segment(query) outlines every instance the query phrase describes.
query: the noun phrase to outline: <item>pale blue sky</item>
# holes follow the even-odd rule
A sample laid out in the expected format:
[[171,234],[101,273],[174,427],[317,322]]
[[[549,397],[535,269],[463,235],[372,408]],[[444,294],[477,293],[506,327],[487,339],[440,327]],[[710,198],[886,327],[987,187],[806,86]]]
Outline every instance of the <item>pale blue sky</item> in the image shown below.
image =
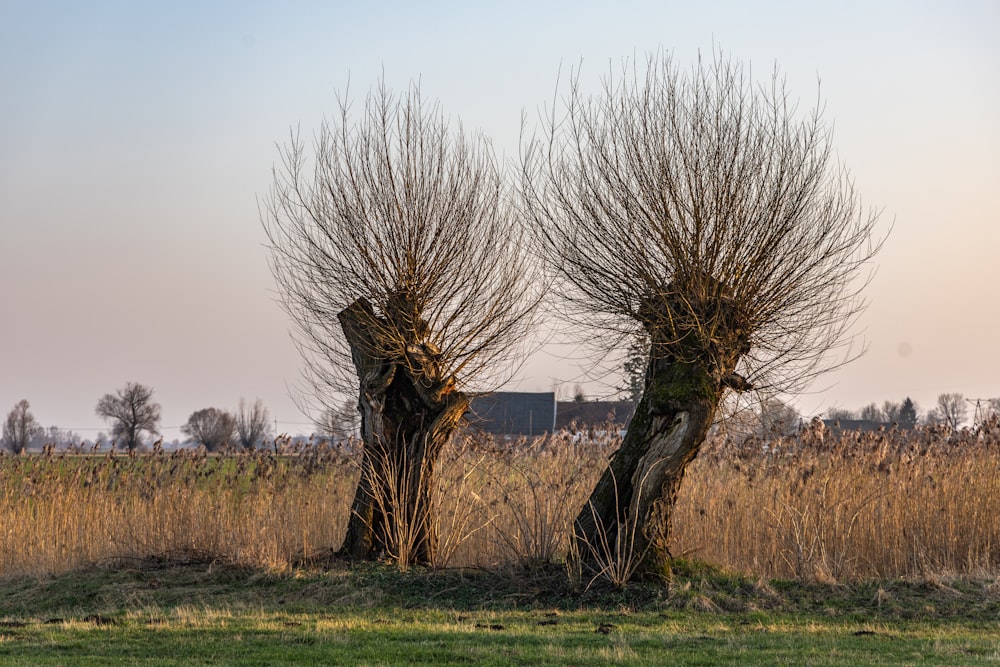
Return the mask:
[[[296,123],[308,134],[335,108],[336,93],[349,85],[360,97],[382,75],[397,89],[419,77],[425,96],[439,99],[447,113],[488,134],[507,157],[516,155],[522,110],[533,123],[540,105],[551,101],[558,69],[581,65],[590,83],[619,58],[669,48],[682,64],[715,47],[752,64],[755,75],[766,79],[776,61],[805,106],[815,101],[818,78],[840,158],[850,168],[865,202],[884,208],[883,225],[895,224],[869,292],[871,306],[858,326],[871,347],[866,357],[820,381],[825,391],[796,400],[805,413],[911,396],[927,409],[941,391],[1000,397],[1000,359],[995,341],[1000,318],[1000,188],[1000,2],[618,2],[511,2],[500,4],[465,2],[56,2],[0,1],[0,412],[27,397],[41,423],[83,430],[105,427],[92,413],[99,396],[133,380],[154,386],[170,439],[192,411],[207,406],[234,408],[240,396],[261,397],[288,430],[309,430],[287,395],[301,364],[288,336],[289,322],[275,304],[255,199],[267,191],[275,147]],[[535,357],[520,389],[548,390],[555,378],[574,383],[579,370],[553,355]]]

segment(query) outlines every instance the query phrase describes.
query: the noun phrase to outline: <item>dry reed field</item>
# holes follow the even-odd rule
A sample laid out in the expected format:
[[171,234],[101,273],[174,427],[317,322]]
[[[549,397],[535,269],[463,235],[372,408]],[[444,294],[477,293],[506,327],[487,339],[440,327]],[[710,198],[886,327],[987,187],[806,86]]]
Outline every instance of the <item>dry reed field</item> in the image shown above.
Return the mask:
[[906,577],[922,579],[953,576],[994,577],[1000,572],[1000,420],[994,419],[980,426],[951,433],[946,427],[919,427],[909,432],[890,428],[868,433],[846,432],[835,439],[809,430],[794,438],[780,438],[767,443],[713,443],[689,468],[675,521],[673,554],[688,553],[733,570],[765,577],[838,582]]
[[[711,439],[687,473],[674,521],[673,555],[697,558],[749,576],[830,581],[957,576],[996,576],[1000,571],[1000,423],[996,421],[955,433],[937,427],[832,435],[809,429],[799,435],[766,441]],[[137,454],[47,451],[44,455],[0,456],[0,577],[61,573],[93,563],[148,558],[199,558],[281,570],[336,547],[343,537],[359,466],[353,450],[323,443],[296,447],[281,441],[270,450],[213,455],[192,451]],[[497,568],[534,565],[566,558],[572,524],[619,439],[590,431],[507,443],[469,434],[458,439],[439,463],[436,513],[441,543],[437,565]]]
[[157,447],[151,454],[48,452],[42,455],[3,456],[0,465],[0,576],[23,574],[55,574],[106,560],[158,557],[171,558],[218,558],[237,564],[275,568],[286,567],[297,553],[331,544],[342,537],[356,476],[344,455],[325,446],[279,455],[265,450],[214,457],[193,449],[167,453]]

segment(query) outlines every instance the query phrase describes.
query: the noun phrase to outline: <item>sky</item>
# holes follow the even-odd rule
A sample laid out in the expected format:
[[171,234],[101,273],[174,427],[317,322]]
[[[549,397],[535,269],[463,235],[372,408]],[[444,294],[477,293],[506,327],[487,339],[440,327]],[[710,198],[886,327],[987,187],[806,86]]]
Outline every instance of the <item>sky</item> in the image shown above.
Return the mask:
[[[418,79],[425,97],[439,100],[447,115],[492,138],[499,155],[516,159],[522,116],[532,128],[542,106],[552,101],[559,69],[579,68],[593,84],[610,65],[666,49],[684,66],[715,49],[751,65],[754,76],[766,81],[776,64],[787,77],[789,89],[807,108],[820,98],[833,128],[837,158],[849,168],[865,204],[882,211],[879,230],[888,235],[855,332],[868,351],[858,360],[819,379],[807,393],[789,399],[804,415],[910,396],[925,410],[944,392],[960,392],[973,399],[1000,396],[1000,262],[1000,3],[990,0],[829,2],[474,2],[74,2],[0,0],[0,413],[26,398],[39,422],[90,437],[109,428],[93,411],[99,398],[133,380],[153,387],[162,409],[162,433],[172,440],[192,412],[208,406],[234,410],[240,398],[263,400],[283,432],[310,432],[309,420],[291,400],[303,366],[290,336],[291,323],[278,304],[258,208],[270,185],[278,149],[295,126],[307,137],[336,112],[338,94],[359,100],[381,78],[398,90]],[[541,349],[509,389],[570,393],[577,382],[592,396],[609,394],[608,380],[588,380],[566,350]]]

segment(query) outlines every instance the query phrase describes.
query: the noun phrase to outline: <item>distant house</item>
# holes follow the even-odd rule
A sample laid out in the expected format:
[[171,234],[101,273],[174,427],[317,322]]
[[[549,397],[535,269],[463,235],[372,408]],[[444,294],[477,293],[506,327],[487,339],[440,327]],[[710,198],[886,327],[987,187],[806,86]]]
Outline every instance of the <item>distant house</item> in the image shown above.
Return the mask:
[[836,436],[845,431],[857,431],[864,432],[875,431],[884,425],[887,429],[890,426],[882,422],[860,419],[837,419],[831,420],[827,419],[822,421],[829,431]]
[[535,436],[554,432],[556,419],[556,402],[554,392],[531,393],[527,392],[494,392],[473,397],[466,417],[471,428],[501,436]]
[[599,426],[609,422],[626,428],[630,421],[634,410],[634,405],[632,401],[562,401],[557,403],[556,420],[556,429],[568,428],[573,423],[582,428]]

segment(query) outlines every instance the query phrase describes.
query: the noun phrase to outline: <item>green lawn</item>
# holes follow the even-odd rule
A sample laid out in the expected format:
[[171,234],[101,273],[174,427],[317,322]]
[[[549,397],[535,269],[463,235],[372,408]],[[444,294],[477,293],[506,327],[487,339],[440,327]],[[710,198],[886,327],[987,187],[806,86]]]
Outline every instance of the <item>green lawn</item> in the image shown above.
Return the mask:
[[516,577],[464,572],[398,572],[386,566],[338,566],[274,575],[202,563],[182,565],[149,562],[101,568],[45,580],[19,580],[0,583],[0,665],[217,664],[248,665],[310,664],[452,664],[797,665],[924,664],[931,665],[1000,664],[1000,591],[994,582],[836,586],[752,582],[696,566],[680,572],[672,584],[641,584],[623,592],[608,590],[570,591],[559,572]]

